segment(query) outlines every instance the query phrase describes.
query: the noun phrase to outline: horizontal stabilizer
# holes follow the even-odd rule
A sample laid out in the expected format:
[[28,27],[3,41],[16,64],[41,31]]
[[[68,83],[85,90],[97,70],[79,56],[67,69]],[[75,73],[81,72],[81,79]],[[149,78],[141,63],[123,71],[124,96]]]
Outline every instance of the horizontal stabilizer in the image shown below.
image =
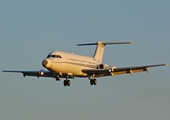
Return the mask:
[[93,45],[97,45],[96,48],[93,58],[99,62],[101,63],[102,61],[104,50],[105,45],[110,45],[114,44],[112,45],[117,44],[132,44],[132,42],[105,42],[99,41],[95,43],[91,43],[79,44],[76,45],[80,46],[84,46]]
[[[115,44],[132,44],[132,42],[100,42],[100,43],[104,45]],[[95,43],[88,43],[82,44],[78,44],[76,45],[81,46],[94,45],[98,45],[99,42],[97,42]]]

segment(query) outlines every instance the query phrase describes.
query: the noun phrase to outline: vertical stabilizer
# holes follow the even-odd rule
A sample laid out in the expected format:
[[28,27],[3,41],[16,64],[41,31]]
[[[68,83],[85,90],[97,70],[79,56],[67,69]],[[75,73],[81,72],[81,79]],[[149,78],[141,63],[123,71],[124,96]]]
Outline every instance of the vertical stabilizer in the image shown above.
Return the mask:
[[93,56],[93,58],[101,63],[102,61],[104,50],[105,43],[104,45],[103,42],[99,41],[98,43],[97,41],[97,44],[95,52]]
[[101,63],[102,61],[104,50],[105,45],[118,44],[132,44],[132,42],[105,42],[99,41],[96,43],[90,43],[82,44],[78,44],[78,46],[94,45],[97,45],[96,48],[93,58]]

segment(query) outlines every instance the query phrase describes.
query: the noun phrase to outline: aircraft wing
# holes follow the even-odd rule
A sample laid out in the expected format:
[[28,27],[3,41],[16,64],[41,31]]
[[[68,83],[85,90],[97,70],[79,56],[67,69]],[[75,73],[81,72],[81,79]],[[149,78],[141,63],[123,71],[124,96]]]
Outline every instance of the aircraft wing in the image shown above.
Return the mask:
[[39,71],[18,71],[6,70],[1,71],[3,72],[7,72],[18,73],[22,73],[24,77],[27,76],[41,77],[55,77],[55,74],[53,72],[41,70]]
[[150,65],[140,66],[126,67],[122,67],[118,68],[114,67],[106,69],[84,69],[81,71],[89,75],[95,75],[95,77],[110,76],[120,75],[123,74],[132,74],[134,73],[147,71],[148,73],[148,68],[151,67],[166,66],[168,65],[166,64],[158,64],[154,65]]

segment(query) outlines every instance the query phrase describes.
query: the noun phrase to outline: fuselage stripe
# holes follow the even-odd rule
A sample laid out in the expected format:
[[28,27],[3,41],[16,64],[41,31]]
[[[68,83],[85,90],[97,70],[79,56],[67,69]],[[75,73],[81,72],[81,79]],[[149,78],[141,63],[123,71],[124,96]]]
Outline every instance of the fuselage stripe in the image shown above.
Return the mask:
[[95,68],[98,66],[96,64],[94,65],[81,63],[69,62],[52,62],[54,63],[58,63],[71,64],[79,66],[87,67],[96,69]]

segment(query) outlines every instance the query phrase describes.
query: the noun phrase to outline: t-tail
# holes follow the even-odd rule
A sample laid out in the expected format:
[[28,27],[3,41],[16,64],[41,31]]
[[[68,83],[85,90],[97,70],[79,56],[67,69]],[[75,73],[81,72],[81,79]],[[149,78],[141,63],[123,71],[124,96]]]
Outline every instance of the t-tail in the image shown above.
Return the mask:
[[99,41],[95,43],[78,44],[76,45],[81,46],[93,45],[97,45],[96,48],[93,58],[101,63],[102,63],[102,61],[104,50],[105,45],[118,44],[132,44],[132,42],[105,42]]

